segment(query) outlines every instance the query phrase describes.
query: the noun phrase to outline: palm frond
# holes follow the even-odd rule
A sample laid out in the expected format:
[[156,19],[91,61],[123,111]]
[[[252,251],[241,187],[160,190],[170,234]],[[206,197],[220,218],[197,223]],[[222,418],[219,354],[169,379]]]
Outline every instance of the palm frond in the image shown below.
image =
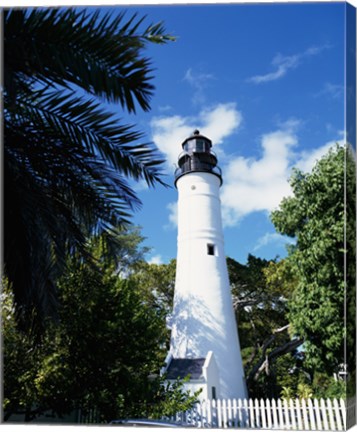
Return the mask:
[[42,83],[49,85],[54,83],[66,87],[74,83],[91,94],[101,97],[110,102],[118,102],[131,113],[136,111],[135,100],[143,110],[149,110],[149,103],[154,87],[150,82],[152,78],[150,61],[142,55],[142,50],[147,42],[164,43],[173,38],[166,35],[162,24],[151,25],[139,33],[138,29],[144,19],[137,20],[135,15],[123,25],[124,13],[110,22],[110,15],[104,15],[101,19],[98,12],[91,15],[85,12],[78,12],[72,9],[62,10],[57,9],[41,10],[34,9],[28,16],[23,10],[11,10],[5,12],[5,77],[16,71],[15,81],[22,73]]
[[140,208],[141,203],[126,179],[145,180],[148,185],[163,184],[160,168],[162,160],[153,144],[143,142],[143,135],[102,106],[101,101],[114,102],[130,112],[135,112],[137,106],[146,111],[153,91],[151,61],[143,56],[143,50],[148,42],[163,43],[171,39],[165,33],[162,23],[141,29],[145,20],[134,15],[127,20],[125,13],[120,13],[116,18],[96,12],[78,11],[71,9],[58,9],[8,10],[4,12],[4,259],[6,273],[13,287],[19,318],[22,322],[29,321],[34,309],[40,320],[56,308],[56,278],[64,269],[68,252],[78,251],[84,259],[92,261],[86,242],[88,234],[111,233],[115,227],[129,225],[132,211]]

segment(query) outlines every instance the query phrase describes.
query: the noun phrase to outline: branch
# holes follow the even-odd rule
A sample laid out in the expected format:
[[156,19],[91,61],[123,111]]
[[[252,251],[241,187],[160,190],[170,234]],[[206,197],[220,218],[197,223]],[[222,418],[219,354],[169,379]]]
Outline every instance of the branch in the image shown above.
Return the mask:
[[255,298],[234,298],[233,301],[233,306],[235,310],[245,308],[243,307],[249,306],[253,306],[261,302],[261,299]]
[[[237,295],[238,294],[233,293],[233,305],[235,310],[240,310],[246,307],[247,306],[254,306],[259,304],[263,302],[264,301],[273,301],[266,293],[259,291],[258,292],[254,291],[246,292],[244,296],[244,294],[242,294],[242,289],[237,291],[241,294]],[[236,287],[233,288],[237,289]]]
[[267,375],[269,375],[269,367],[271,362],[277,358],[294,350],[304,342],[304,339],[300,339],[300,338],[288,341],[283,345],[274,349],[268,354],[266,354],[267,349],[276,338],[278,334],[288,329],[290,325],[288,324],[278,329],[274,330],[272,335],[263,343],[262,350],[262,354],[260,359],[256,365],[254,366],[249,375],[247,381],[256,381],[263,370],[265,370]]

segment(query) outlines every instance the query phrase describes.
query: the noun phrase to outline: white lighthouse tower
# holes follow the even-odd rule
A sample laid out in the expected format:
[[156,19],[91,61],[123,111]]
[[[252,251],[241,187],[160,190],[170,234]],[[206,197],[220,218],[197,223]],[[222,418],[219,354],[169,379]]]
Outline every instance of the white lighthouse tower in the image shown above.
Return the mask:
[[217,164],[217,157],[211,150],[212,142],[197,131],[182,143],[183,151],[179,156],[177,169],[175,173],[175,182],[178,192],[178,250],[170,351],[167,358],[165,371],[169,380],[190,375],[190,382],[185,386],[193,390],[202,389],[200,399],[231,398],[246,398],[247,394],[236,322],[233,308],[224,248],[219,191],[222,183],[221,171]]

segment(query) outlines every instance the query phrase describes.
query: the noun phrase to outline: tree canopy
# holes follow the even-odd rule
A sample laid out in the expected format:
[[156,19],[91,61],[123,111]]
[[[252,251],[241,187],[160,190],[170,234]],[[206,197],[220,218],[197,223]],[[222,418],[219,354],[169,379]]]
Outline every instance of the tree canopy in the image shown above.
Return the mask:
[[[336,145],[328,154],[320,159],[309,174],[296,170],[290,179],[293,195],[283,199],[278,209],[272,213],[271,218],[276,228],[279,232],[296,238],[296,246],[290,250],[288,260],[297,278],[297,285],[290,300],[288,317],[295,334],[304,339],[304,351],[306,355],[306,363],[314,371],[338,372],[339,368],[345,364],[344,342],[346,334],[344,319],[345,310],[344,305],[346,283],[344,269],[346,254],[355,254],[353,236],[345,236],[346,224],[355,224],[348,216],[354,214],[355,198],[355,184],[353,170],[346,170],[345,160],[351,156],[345,147]],[[345,186],[351,199],[350,204],[345,201]],[[352,273],[347,275],[347,279],[354,277]]]
[[[123,123],[118,113],[123,110],[135,113],[137,109],[149,110],[153,90],[151,61],[142,54],[148,43],[163,44],[174,38],[166,34],[162,23],[145,25],[145,19],[120,13],[116,16],[69,8],[33,9],[6,9],[3,14],[4,48],[4,259],[5,271],[15,295],[15,302],[20,322],[29,327],[34,308],[39,322],[44,316],[56,313],[55,281],[64,269],[67,250],[79,250],[84,258],[89,258],[86,248],[86,235],[110,230],[129,221],[131,212],[140,206],[140,202],[127,179],[144,180],[150,186],[162,183],[160,166],[162,161],[153,144],[144,141],[143,134],[130,125]],[[116,114],[106,103],[115,103]]]
[[[166,313],[164,309],[152,307],[150,302],[143,301],[145,292],[135,278],[119,276],[112,261],[103,256],[102,243],[96,239],[91,244],[91,252],[100,259],[102,266],[100,274],[77,255],[68,257],[67,271],[59,280],[59,294],[60,300],[59,323],[46,326],[45,333],[40,343],[34,343],[30,334],[17,330],[14,319],[12,296],[8,288],[4,293],[2,307],[4,346],[4,406],[5,420],[12,420],[12,414],[23,414],[25,421],[31,421],[44,414],[60,417],[80,409],[82,423],[91,416],[94,422],[107,422],[116,418],[133,417],[159,417],[174,414],[178,411],[188,409],[196,399],[197,395],[184,391],[181,380],[169,386],[159,374],[167,351],[166,343],[168,335],[166,325]],[[131,244],[130,252],[135,262],[141,255],[137,233],[128,232],[127,243]],[[128,261],[126,255],[122,261]]]

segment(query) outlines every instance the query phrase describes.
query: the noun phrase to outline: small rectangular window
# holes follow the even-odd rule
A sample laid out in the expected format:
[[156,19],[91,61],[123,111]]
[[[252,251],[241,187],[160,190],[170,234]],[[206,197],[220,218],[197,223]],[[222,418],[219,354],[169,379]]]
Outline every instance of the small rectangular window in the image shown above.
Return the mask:
[[215,400],[216,398],[216,387],[213,386],[212,389],[212,399]]
[[211,244],[207,244],[207,254],[210,255],[215,255],[215,245]]

